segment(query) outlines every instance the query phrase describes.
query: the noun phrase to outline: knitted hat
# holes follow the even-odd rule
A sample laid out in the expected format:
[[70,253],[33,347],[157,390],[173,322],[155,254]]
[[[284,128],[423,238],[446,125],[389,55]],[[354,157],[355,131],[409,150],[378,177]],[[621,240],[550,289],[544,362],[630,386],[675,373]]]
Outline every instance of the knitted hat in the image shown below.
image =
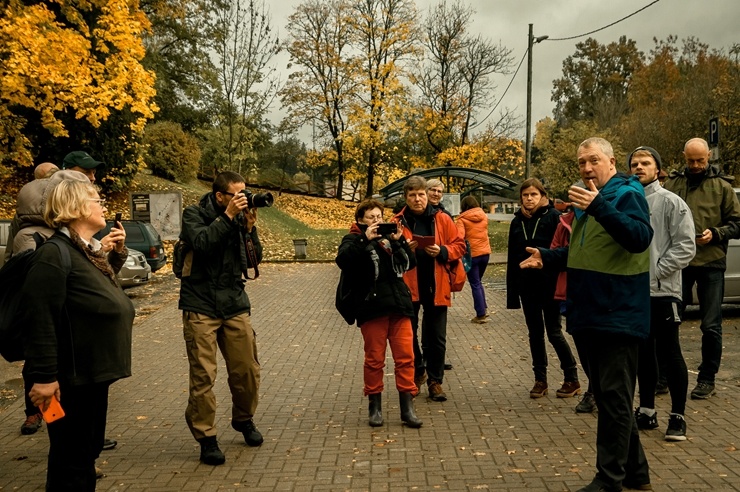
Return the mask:
[[661,158],[659,154],[656,150],[651,147],[645,146],[640,146],[633,150],[629,155],[627,159],[627,166],[629,170],[631,167],[631,161],[632,157],[636,152],[641,151],[645,151],[650,153],[654,159],[658,170],[660,173],[662,163]]

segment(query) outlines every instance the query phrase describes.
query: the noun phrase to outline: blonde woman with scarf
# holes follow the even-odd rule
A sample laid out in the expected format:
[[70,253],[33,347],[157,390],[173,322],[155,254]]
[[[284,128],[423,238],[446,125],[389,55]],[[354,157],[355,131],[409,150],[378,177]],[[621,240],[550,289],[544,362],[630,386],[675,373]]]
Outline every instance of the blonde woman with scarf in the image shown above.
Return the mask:
[[576,361],[562,331],[559,304],[554,298],[554,293],[558,272],[545,270],[521,269],[518,264],[530,256],[524,248],[529,247],[549,248],[559,221],[559,212],[553,207],[541,182],[535,178],[529,178],[522,183],[520,189],[520,207],[511,223],[508,242],[507,279],[507,309],[523,309],[528,331],[535,383],[530,393],[530,398],[540,398],[548,393],[547,370],[548,363],[545,342],[545,334],[556,352],[564,375],[564,381],[560,389],[556,390],[556,396],[560,398],[572,397],[580,393],[580,385],[578,381]]

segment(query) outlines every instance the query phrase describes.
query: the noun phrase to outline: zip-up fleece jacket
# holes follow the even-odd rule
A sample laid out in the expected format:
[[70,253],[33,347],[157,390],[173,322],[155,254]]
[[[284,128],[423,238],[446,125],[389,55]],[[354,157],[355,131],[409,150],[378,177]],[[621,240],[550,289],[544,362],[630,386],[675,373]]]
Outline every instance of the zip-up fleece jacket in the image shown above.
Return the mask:
[[[464,240],[459,234],[455,223],[446,213],[435,210],[429,205],[424,213],[434,215],[432,224],[434,229],[435,243],[441,247],[440,253],[434,260],[434,285],[430,286],[434,292],[434,306],[451,306],[451,286],[453,279],[454,269],[451,263],[462,258],[466,251],[466,246]],[[412,299],[415,303],[420,301],[417,268],[404,273],[404,280],[412,293]],[[407,241],[412,241],[413,232],[407,225],[404,216],[406,206],[398,214],[394,216],[394,220],[404,224],[403,234]]]
[[336,262],[351,285],[352,299],[355,299],[355,312],[358,326],[372,319],[393,315],[413,317],[414,313],[410,290],[403,280],[403,273],[416,267],[416,258],[403,235],[398,241],[386,240],[389,251],[376,239],[369,241],[365,234],[366,226],[355,223],[351,228],[349,234],[345,235],[339,247]]
[[515,214],[509,229],[506,279],[507,287],[507,309],[520,309],[520,296],[534,297],[543,301],[553,299],[557,274],[555,270],[522,269],[518,266],[522,261],[530,257],[530,253],[526,252],[526,247],[549,248],[559,221],[560,213],[549,203],[536,211],[529,219],[519,209]]
[[729,239],[740,239],[740,204],[730,182],[731,177],[724,176],[716,166],[709,165],[706,170],[703,177],[697,186],[692,186],[687,176],[688,171],[680,172],[672,171],[665,183],[665,188],[681,197],[688,205],[692,212],[696,235],[707,229],[711,229],[713,236],[711,242],[705,245],[697,245],[696,254],[689,265],[700,267],[726,269],[726,256]]
[[250,233],[246,233],[238,218],[232,221],[217,204],[212,193],[208,193],[201,198],[199,204],[186,207],[183,213],[181,239],[185,240],[192,248],[193,252],[192,266],[190,275],[181,279],[179,309],[205,315],[212,318],[229,319],[245,312],[250,313],[251,306],[245,289],[243,273],[247,271],[247,263],[245,247],[245,234],[249,234],[253,242],[258,264],[262,257],[262,249],[255,225]]
[[481,207],[476,207],[461,213],[457,218],[456,225],[460,235],[470,243],[471,251],[471,257],[483,256],[491,253],[491,248],[488,233],[488,217]]
[[563,269],[567,261],[568,278],[566,306],[568,332],[574,334],[588,330],[625,335],[644,339],[649,335],[650,312],[649,247],[653,236],[648,207],[642,186],[636,176],[629,177],[619,172],[609,180],[585,211],[576,209],[570,243],[567,248],[550,249],[540,248],[545,268]]
[[652,297],[671,297],[680,301],[682,297],[682,285],[681,270],[689,265],[695,254],[696,248],[694,222],[692,214],[687,204],[675,194],[663,188],[657,179],[644,187],[646,198],[649,206],[651,224],[654,234],[650,247],[650,291]]

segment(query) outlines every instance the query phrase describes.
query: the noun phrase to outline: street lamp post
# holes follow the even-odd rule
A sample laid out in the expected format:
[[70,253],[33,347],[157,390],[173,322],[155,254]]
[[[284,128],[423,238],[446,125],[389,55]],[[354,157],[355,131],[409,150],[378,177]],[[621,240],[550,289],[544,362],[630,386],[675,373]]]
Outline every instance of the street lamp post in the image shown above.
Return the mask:
[[528,60],[527,83],[526,120],[526,131],[525,152],[526,158],[525,179],[529,178],[531,174],[531,119],[532,65],[532,51],[533,45],[545,40],[550,36],[542,36],[535,38],[533,36],[533,24],[529,24],[528,39]]

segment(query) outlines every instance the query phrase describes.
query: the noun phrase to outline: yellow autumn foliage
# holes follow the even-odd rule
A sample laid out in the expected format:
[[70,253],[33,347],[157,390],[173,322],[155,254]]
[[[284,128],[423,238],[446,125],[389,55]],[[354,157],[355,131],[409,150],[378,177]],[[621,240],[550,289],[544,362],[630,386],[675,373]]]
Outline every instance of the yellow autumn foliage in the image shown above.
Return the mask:
[[[153,73],[144,69],[140,62],[146,53],[140,35],[149,28],[149,22],[136,0],[89,0],[83,1],[55,0],[55,9],[44,3],[29,5],[17,0],[8,0],[0,18],[0,57],[3,61],[0,71],[0,144],[4,150],[0,152],[0,161],[8,161],[23,165],[31,165],[30,140],[23,134],[27,122],[23,115],[37,111],[42,125],[54,137],[64,137],[69,135],[61,116],[71,114],[97,127],[110,116],[111,111],[129,110],[134,116],[131,127],[135,134],[140,132],[156,110],[153,100],[155,94]],[[88,18],[95,18],[93,27],[85,23]]]

